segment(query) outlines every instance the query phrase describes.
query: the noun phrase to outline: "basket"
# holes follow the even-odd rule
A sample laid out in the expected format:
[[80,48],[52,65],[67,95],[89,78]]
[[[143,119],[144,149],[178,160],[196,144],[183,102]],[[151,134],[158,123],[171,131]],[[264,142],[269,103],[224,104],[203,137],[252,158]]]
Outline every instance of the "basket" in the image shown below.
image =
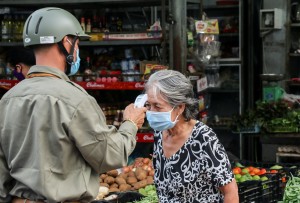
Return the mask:
[[242,203],[250,203],[248,202],[255,203],[259,203],[261,199],[261,183],[262,182],[253,180],[254,181],[248,181],[240,183],[239,182],[238,186],[239,202]]
[[266,202],[270,203],[272,202],[276,202],[281,199],[281,189],[280,187],[281,179],[279,175],[280,174],[267,174],[267,176],[269,179],[269,180],[261,182],[261,202]]

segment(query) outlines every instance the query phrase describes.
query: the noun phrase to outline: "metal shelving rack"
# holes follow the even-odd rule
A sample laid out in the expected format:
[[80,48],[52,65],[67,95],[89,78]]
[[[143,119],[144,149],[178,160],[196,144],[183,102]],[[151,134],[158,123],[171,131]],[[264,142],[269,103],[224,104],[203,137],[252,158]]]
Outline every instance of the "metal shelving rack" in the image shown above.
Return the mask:
[[[239,0],[238,5],[206,5],[204,0],[196,0],[192,1],[186,0],[172,0],[169,4],[171,13],[175,24],[170,25],[170,33],[173,33],[172,40],[170,40],[170,45],[173,57],[173,62],[172,66],[175,69],[188,75],[187,68],[187,64],[195,62],[193,59],[188,58],[187,49],[187,21],[186,17],[189,9],[199,12],[197,20],[201,20],[203,12],[207,13],[209,18],[219,17],[227,11],[233,11],[237,14],[238,22],[238,33],[221,33],[219,36],[220,41],[225,40],[234,39],[237,41],[238,51],[237,56],[217,59],[221,68],[231,68],[236,71],[239,79],[238,85],[238,89],[208,88],[205,93],[215,95],[220,105],[213,107],[212,111],[219,114],[229,114],[231,113],[226,111],[235,111],[231,114],[237,113],[238,114],[243,112],[243,100],[244,96],[243,89],[243,58],[242,54],[243,50],[243,26],[242,22],[243,16],[242,10],[243,6],[243,1]],[[231,137],[236,136],[235,140],[238,140],[239,147],[238,154],[242,159],[243,153],[243,145],[242,141],[243,139],[242,135],[231,135],[231,132],[229,128],[218,128],[214,126],[215,130],[223,132],[220,134],[230,134]],[[226,99],[234,96],[238,100],[235,104],[230,104]],[[232,105],[230,107],[226,106],[221,107],[223,102],[224,100],[226,105]],[[218,15],[209,15],[211,12]],[[227,95],[223,97],[219,95]]]
[[[160,60],[161,64],[167,64],[172,58],[167,58],[167,54],[168,44],[166,41],[168,33],[166,31],[166,4],[165,0],[63,0],[65,1],[57,0],[0,0],[0,9],[5,7],[9,7],[34,10],[40,8],[48,6],[61,7],[66,9],[75,8],[85,9],[86,8],[101,8],[106,7],[116,9],[116,7],[121,5],[122,9],[119,9],[120,12],[125,12],[127,17],[130,18],[129,12],[132,8],[136,10],[140,10],[143,16],[146,18],[144,7],[150,7],[151,19],[151,24],[157,17],[158,8],[159,8],[161,17],[162,37],[161,39],[153,39],[125,40],[111,40],[93,41],[89,41],[81,42],[80,45],[85,46],[122,46],[126,45],[131,46],[141,46],[141,49],[144,49],[143,45],[152,46],[159,56],[161,53]],[[22,42],[0,42],[0,46],[8,47],[13,46],[22,46]],[[150,20],[146,19],[145,19],[149,25]],[[160,54],[159,52],[160,48],[162,50]],[[133,29],[133,33],[135,32]]]

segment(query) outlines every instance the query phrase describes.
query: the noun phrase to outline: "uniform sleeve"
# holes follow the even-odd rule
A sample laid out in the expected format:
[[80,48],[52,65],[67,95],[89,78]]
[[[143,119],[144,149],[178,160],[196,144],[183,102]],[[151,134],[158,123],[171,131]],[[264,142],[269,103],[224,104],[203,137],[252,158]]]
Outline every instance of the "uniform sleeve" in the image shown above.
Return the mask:
[[137,130],[133,124],[129,122],[124,122],[118,130],[113,126],[107,126],[105,116],[94,98],[90,97],[81,102],[76,111],[70,125],[69,133],[74,142],[84,158],[96,172],[101,173],[127,165],[128,157],[133,150],[136,144],[136,137]]
[[208,166],[208,171],[211,177],[212,184],[216,186],[217,187],[221,187],[231,182],[233,182],[232,181],[234,177],[231,168],[230,162],[226,153],[225,149],[216,136],[213,136],[206,144],[203,148]]
[[9,192],[12,187],[12,179],[9,173],[9,171],[1,146],[0,149],[0,202],[11,202],[11,197],[9,194]]

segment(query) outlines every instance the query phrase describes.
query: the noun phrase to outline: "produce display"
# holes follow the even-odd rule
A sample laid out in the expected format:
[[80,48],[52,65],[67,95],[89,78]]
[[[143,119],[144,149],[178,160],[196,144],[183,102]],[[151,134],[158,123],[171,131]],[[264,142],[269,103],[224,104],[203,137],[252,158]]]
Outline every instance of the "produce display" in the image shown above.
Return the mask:
[[238,185],[240,203],[257,202],[262,202],[293,203],[300,202],[300,178],[296,176],[300,176],[300,171],[299,164],[295,164],[263,163],[257,163],[245,161],[237,162],[232,164],[232,170]]
[[265,174],[269,173],[273,174],[278,173],[278,168],[279,170],[281,166],[274,166],[268,170],[266,168],[262,168],[250,166],[244,166],[241,164],[237,162],[235,166],[234,166],[232,170],[237,183],[243,182],[251,180],[257,180],[264,181],[268,180],[268,178]]
[[154,185],[149,185],[144,188],[140,188],[139,190],[139,194],[140,193],[145,196],[145,197],[140,200],[132,202],[135,203],[158,203],[159,201],[158,202],[158,197],[156,191],[156,189]]
[[134,160],[133,164],[129,165],[130,166],[125,166],[121,169],[117,169],[109,171],[100,175],[99,178],[100,184],[99,193],[96,199],[97,200],[105,199],[108,194],[116,192],[135,191],[141,192],[142,195],[147,196],[147,192],[153,190],[154,187],[153,184],[154,168],[153,170],[152,160],[149,158],[145,158],[139,157]]

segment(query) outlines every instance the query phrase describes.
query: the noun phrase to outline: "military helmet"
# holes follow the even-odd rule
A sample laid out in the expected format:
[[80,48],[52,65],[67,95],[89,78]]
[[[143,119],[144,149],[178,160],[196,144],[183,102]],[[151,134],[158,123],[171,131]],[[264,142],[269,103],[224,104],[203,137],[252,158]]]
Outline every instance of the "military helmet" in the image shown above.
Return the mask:
[[30,15],[27,19],[24,26],[23,33],[23,42],[25,47],[33,45],[46,44],[50,44],[57,43],[62,40],[64,36],[69,35],[78,36],[82,40],[89,39],[89,35],[85,34],[79,22],[72,14],[65,10],[60,8],[48,7],[37,10]]

